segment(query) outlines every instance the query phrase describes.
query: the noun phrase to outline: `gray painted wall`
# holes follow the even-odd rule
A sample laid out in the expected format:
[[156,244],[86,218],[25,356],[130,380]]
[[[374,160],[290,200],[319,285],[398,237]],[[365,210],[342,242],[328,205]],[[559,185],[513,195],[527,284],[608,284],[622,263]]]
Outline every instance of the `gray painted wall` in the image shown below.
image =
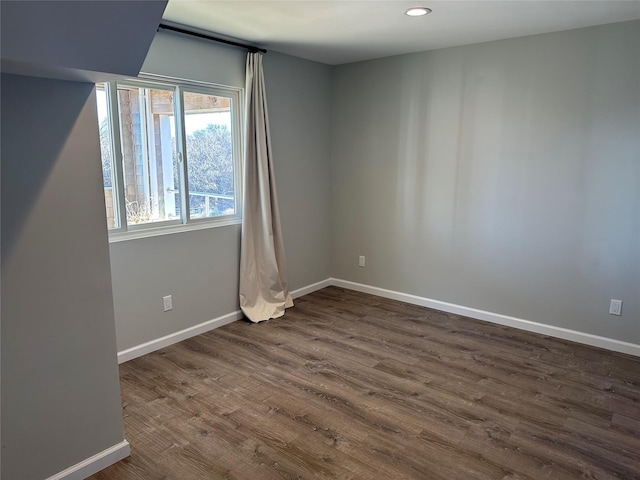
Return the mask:
[[278,193],[284,239],[291,289],[298,289],[331,277],[331,260],[330,164],[331,145],[328,140],[331,134],[331,67],[324,65],[269,51],[264,60],[264,70]]
[[[640,344],[640,22],[630,22],[401,56],[335,67],[333,89],[332,180],[333,195],[332,273],[334,277]],[[624,300],[622,317],[608,316],[609,298]],[[367,256],[367,268],[357,267],[358,254]]]
[[[153,38],[168,0],[149,0],[143,1],[129,0],[57,1],[39,0],[23,1],[3,0],[0,31],[2,71],[6,73],[91,82],[117,75],[137,75]],[[114,25],[117,25],[117,35],[113,34]]]
[[[238,310],[239,224],[182,233],[111,243],[110,248],[118,350],[122,351]],[[330,67],[270,52],[264,59],[278,190],[291,288],[295,289],[328,278],[330,273],[329,161],[330,147]],[[244,88],[246,51],[163,31],[156,36],[142,70],[144,72],[203,81]],[[162,296],[173,294],[173,311],[162,311]]]
[[241,88],[245,87],[245,58],[246,52],[241,49],[168,31],[160,31],[155,36],[140,72],[171,76],[172,77],[213,83]]
[[2,477],[8,479],[40,479],[49,477],[123,440],[111,286],[96,116],[95,97],[92,84],[48,80],[2,74],[2,126],[1,232],[2,280],[1,369]]

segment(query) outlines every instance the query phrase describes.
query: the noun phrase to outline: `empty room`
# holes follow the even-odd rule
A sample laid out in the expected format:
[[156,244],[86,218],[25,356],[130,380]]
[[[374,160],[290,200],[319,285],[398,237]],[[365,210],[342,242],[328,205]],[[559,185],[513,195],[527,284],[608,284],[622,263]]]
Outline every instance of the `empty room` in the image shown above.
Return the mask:
[[6,480],[301,479],[640,479],[640,1],[217,1],[4,1],[0,2],[2,71],[0,87],[1,192],[1,477]]

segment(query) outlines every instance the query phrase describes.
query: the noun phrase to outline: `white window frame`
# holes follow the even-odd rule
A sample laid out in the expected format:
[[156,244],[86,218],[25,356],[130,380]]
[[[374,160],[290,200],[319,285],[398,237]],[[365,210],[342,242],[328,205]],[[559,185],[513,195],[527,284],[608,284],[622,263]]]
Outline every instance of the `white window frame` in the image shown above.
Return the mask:
[[[112,154],[112,187],[115,199],[114,214],[118,220],[118,227],[108,229],[110,243],[133,239],[229,225],[240,224],[242,219],[242,150],[244,133],[242,118],[243,92],[240,88],[148,74],[141,74],[139,77],[104,83],[107,101]],[[127,225],[124,188],[123,155],[121,143],[117,90],[118,85],[165,90],[172,90],[174,94],[174,115],[176,126],[176,144],[179,161],[180,203],[180,218],[146,223]],[[190,218],[188,179],[188,161],[186,149],[186,135],[183,115],[184,91],[231,98],[231,121],[234,175],[234,194],[235,210],[233,214],[194,219]]]

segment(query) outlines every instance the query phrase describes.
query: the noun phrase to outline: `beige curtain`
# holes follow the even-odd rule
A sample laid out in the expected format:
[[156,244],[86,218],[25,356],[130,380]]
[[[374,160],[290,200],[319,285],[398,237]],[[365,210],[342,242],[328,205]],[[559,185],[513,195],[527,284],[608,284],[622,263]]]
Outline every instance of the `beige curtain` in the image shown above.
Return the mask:
[[247,58],[246,75],[246,136],[244,165],[243,214],[241,243],[239,296],[241,309],[246,317],[254,323],[282,316],[287,308],[294,305],[288,289],[286,266],[276,191],[262,62],[262,55],[258,53],[249,53]]

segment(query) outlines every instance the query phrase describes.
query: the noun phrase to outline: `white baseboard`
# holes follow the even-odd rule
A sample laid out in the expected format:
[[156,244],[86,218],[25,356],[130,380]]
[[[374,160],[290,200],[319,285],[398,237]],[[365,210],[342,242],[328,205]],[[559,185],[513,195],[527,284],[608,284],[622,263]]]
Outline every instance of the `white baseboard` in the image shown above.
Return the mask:
[[[152,352],[187,339],[241,319],[243,316],[242,311],[238,310],[222,316],[188,328],[119,352],[118,353],[118,364],[122,363]],[[330,278],[298,289],[291,292],[292,297],[294,299],[331,285]]]
[[328,278],[324,280],[298,289],[291,292],[292,298],[298,298],[305,295],[309,294],[321,289],[332,285],[332,278]]
[[128,349],[118,352],[118,364],[122,363],[144,355],[203,333],[233,322],[242,318],[242,312],[238,310],[219,317],[188,328],[173,333]]
[[47,480],[82,480],[123,459],[130,455],[130,444],[125,440],[62,471],[48,478]]
[[[543,324],[518,318],[409,294],[335,278],[329,278],[324,280],[292,291],[291,295],[295,299],[329,286],[336,286],[430,308],[541,334],[628,354],[640,357],[640,345],[630,343],[555,326]],[[135,358],[233,322],[242,318],[242,312],[238,310],[217,318],[122,351],[118,353],[118,362],[122,363]]]
[[412,304],[422,306],[481,320],[575,342],[585,344],[640,357],[640,345],[630,343],[618,340],[554,326],[539,323],[509,316],[458,305],[404,293],[335,278],[331,278],[329,283],[331,285],[401,301]]

